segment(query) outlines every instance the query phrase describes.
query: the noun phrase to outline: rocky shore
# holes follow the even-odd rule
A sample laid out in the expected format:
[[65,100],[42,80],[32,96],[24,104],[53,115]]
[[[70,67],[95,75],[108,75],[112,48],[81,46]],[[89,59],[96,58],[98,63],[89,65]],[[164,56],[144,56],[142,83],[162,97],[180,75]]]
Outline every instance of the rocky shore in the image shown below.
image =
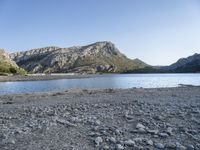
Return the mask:
[[13,76],[0,76],[0,82],[17,81],[30,81],[45,80],[49,80],[64,79],[69,79],[84,78],[93,77],[98,75],[29,75],[25,76],[19,75],[15,75]]
[[0,96],[0,150],[43,150],[41,149],[50,150],[57,149],[61,150],[70,149],[78,150],[101,149],[115,149],[119,150],[128,149],[140,150],[155,149],[200,150],[200,87],[179,87],[177,88],[141,89],[135,89],[115,90],[111,89],[97,90],[70,90],[61,92],[18,95],[8,95]]

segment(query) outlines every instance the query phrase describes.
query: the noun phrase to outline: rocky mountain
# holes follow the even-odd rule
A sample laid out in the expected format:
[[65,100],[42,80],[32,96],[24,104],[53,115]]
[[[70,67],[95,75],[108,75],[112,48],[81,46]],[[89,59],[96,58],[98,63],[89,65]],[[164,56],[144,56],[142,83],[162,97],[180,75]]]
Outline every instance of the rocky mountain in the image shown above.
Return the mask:
[[128,58],[117,49],[113,43],[109,42],[98,42],[85,46],[77,46],[68,48],[52,47],[48,47],[30,50],[31,51],[19,52],[10,54],[10,56],[19,66],[23,68],[27,71],[33,73],[55,73],[59,72],[65,73],[69,72],[84,73],[108,72],[113,73],[122,72],[126,72],[146,67],[148,65],[138,59],[132,60]]
[[161,69],[169,72],[186,73],[189,72],[200,72],[200,54],[197,54],[197,53],[193,55],[186,58],[182,58],[180,59],[175,63],[169,66],[163,67],[161,67]]
[[15,74],[17,73],[22,74],[20,73],[25,73],[25,72],[24,70],[19,68],[17,64],[11,59],[10,60],[10,56],[4,51],[6,50],[0,49],[0,74],[5,73],[11,73]]

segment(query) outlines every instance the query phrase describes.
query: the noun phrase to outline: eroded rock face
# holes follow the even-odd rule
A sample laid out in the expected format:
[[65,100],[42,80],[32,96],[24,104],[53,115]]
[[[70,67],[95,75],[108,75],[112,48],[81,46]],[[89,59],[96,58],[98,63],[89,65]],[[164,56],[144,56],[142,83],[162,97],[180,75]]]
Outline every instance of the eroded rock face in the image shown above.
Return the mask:
[[51,47],[42,48],[38,49],[34,49],[29,51],[14,53],[10,55],[13,60],[21,67],[30,72],[37,73],[42,73],[61,72],[65,73],[66,72],[88,73],[105,72],[121,72],[135,69],[143,67],[147,65],[144,63],[140,63],[136,60],[129,59],[118,50],[113,43],[109,42],[98,42],[93,44],[85,46],[79,46],[67,48]]
[[9,65],[14,67],[18,67],[16,63],[11,59],[10,60],[10,56],[6,53],[4,49],[0,49],[0,63],[5,63],[3,64]]

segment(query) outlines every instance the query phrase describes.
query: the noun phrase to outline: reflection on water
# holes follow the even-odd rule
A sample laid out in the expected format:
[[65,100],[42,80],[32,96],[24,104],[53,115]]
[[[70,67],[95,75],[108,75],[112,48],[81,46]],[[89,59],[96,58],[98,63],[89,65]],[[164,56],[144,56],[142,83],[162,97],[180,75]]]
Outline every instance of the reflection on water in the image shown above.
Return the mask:
[[124,88],[141,87],[146,88],[167,87],[175,87],[179,85],[177,84],[187,84],[200,85],[200,74],[124,74],[116,74],[114,75],[103,75],[96,77],[89,78],[73,79],[62,79],[56,80],[40,81],[36,81],[14,82],[1,82],[0,85],[0,95],[5,94],[26,93],[40,92],[51,91],[56,91],[69,89],[74,88]]

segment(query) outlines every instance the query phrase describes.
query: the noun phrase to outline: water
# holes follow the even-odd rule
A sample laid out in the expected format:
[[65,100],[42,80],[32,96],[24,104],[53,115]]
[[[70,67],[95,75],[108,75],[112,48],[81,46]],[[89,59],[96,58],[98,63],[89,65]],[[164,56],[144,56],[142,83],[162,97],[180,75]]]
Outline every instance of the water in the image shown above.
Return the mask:
[[200,74],[116,74],[114,75],[107,75],[95,76],[91,78],[71,79],[48,80],[46,81],[36,81],[4,82],[0,82],[0,95],[7,94],[31,93],[36,92],[58,91],[62,91],[67,89],[78,88],[97,88],[95,89],[102,88],[125,88],[140,87],[147,88],[168,87],[175,87],[179,85],[177,84],[185,84],[200,85]]

